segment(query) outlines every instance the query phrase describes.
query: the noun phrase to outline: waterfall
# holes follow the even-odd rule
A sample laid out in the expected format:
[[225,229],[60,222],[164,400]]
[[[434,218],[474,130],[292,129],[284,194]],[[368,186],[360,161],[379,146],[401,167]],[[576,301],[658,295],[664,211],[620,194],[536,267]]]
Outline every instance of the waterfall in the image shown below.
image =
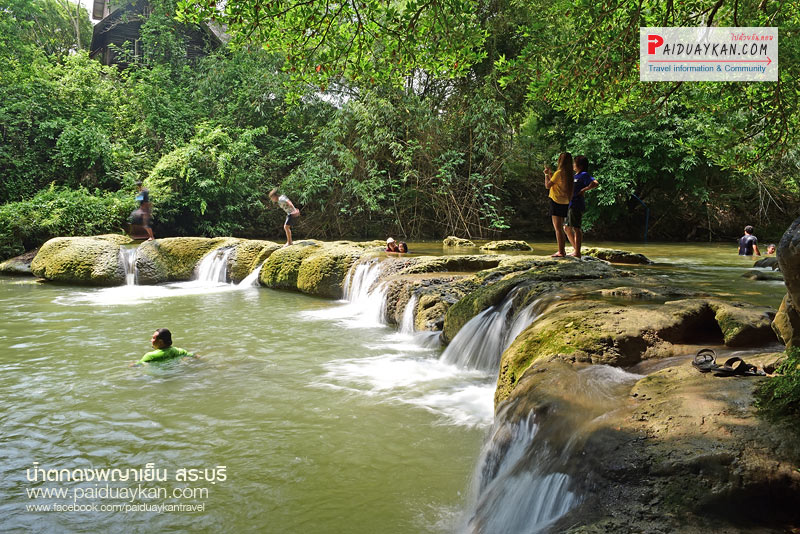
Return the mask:
[[483,311],[470,320],[462,327],[442,354],[441,361],[462,367],[496,372],[503,352],[510,346],[514,339],[538,317],[545,306],[551,300],[543,298],[537,299],[514,316],[509,318],[516,290],[512,290],[502,302]]
[[228,279],[228,262],[230,257],[234,250],[231,246],[214,250],[210,252],[201,260],[196,268],[196,280],[206,282],[227,283]]
[[260,285],[259,280],[259,276],[265,262],[262,262],[236,286],[241,287],[257,287]]
[[388,285],[377,282],[383,270],[380,260],[371,260],[356,264],[350,271],[345,282],[345,298],[348,302],[348,309],[352,317],[363,324],[382,325],[386,324],[386,297]]
[[119,252],[120,261],[124,270],[126,278],[126,285],[136,285],[137,280],[136,259],[138,250],[138,246],[133,246],[129,247],[121,246]]
[[415,312],[418,300],[417,295],[412,295],[405,307],[400,326],[400,334],[414,334],[415,330]]
[[554,468],[552,460],[553,453],[539,436],[540,430],[533,414],[515,423],[507,422],[505,410],[497,415],[491,437],[483,449],[474,480],[478,481],[476,502],[468,520],[465,531],[477,534],[507,532],[534,534],[540,532],[580,502],[578,495],[571,490],[571,476]]

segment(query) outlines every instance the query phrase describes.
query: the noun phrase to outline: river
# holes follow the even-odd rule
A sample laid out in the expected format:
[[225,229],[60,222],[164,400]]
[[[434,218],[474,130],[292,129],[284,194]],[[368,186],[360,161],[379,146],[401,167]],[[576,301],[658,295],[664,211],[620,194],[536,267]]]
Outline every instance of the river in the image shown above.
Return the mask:
[[[317,533],[450,533],[461,524],[476,463],[491,429],[496,372],[463,369],[439,360],[440,348],[430,348],[430,337],[384,327],[366,299],[352,296],[351,302],[322,300],[294,293],[208,282],[92,289],[38,283],[26,278],[0,278],[0,530],[35,532],[151,532],[155,531]],[[668,244],[592,243],[644,253],[658,263],[630,269],[660,277],[667,283],[698,288],[723,296],[776,307],[786,290],[781,282],[749,281],[740,276],[752,263],[736,255],[734,247],[715,244]],[[36,461],[41,469],[144,468],[148,462],[169,473],[168,482],[110,482],[110,488],[163,487],[170,498],[143,499],[138,502],[203,505],[202,511],[106,511],[38,512],[26,507],[56,503],[80,505],[120,504],[126,501],[85,497],[106,482],[30,482],[28,476]],[[149,337],[158,326],[171,328],[176,346],[199,353],[200,359],[129,368],[149,347]],[[225,481],[175,481],[179,469],[211,470],[225,465]],[[67,488],[67,499],[44,499],[29,492],[41,488]],[[412,252],[442,254],[439,244],[410,243]],[[533,244],[536,253],[551,253],[552,244]],[[174,488],[189,488],[180,499],[173,496]]]

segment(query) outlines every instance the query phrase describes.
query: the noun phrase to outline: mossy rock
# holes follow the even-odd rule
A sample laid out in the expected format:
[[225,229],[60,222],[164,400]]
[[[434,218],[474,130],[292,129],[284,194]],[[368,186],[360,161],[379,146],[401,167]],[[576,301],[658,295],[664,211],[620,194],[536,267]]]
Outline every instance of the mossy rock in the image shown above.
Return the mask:
[[611,263],[634,264],[651,264],[654,263],[644,255],[627,251],[615,249],[592,247],[587,247],[582,250],[583,255],[591,256]]
[[399,274],[414,274],[444,272],[474,272],[491,268],[498,266],[503,258],[502,256],[482,255],[454,255],[452,256],[425,256],[407,259],[403,264],[403,268],[399,270]]
[[0,263],[0,274],[5,275],[32,276],[31,264],[39,249],[35,249],[24,253],[24,254],[14,257]]
[[502,357],[496,395],[497,402],[504,400],[531,364],[541,358],[559,358],[567,361],[620,366],[631,366],[647,358],[671,356],[675,354],[674,344],[724,344],[733,347],[762,345],[775,340],[774,334],[769,327],[771,318],[769,309],[745,304],[698,298],[664,302],[641,302],[634,305],[620,305],[605,301],[586,300],[582,299],[561,300],[553,305],[536,321],[518,336]]
[[585,262],[574,259],[559,260],[545,257],[527,257],[525,258],[504,258],[497,267],[478,272],[474,276],[475,283],[481,287],[471,292],[461,300],[448,309],[443,328],[443,340],[448,343],[466,323],[482,311],[503,301],[510,291],[516,288],[524,291],[518,295],[523,305],[528,303],[530,299],[566,284],[571,284],[583,280],[618,278],[622,273],[604,262]]
[[120,245],[132,243],[131,239],[126,236],[110,234],[90,237],[60,237],[49,240],[41,247],[31,263],[31,270],[34,275],[49,280],[73,284],[97,286],[112,286],[125,284],[125,273],[120,258]]
[[233,254],[231,259],[230,276],[231,281],[238,284],[271,255],[271,254],[282,246],[274,242],[259,240],[243,240],[235,245]]
[[308,240],[296,241],[293,245],[281,248],[272,253],[265,262],[260,274],[259,280],[262,285],[268,288],[298,290],[298,277],[303,260],[312,254],[319,251],[323,245],[321,241]]
[[137,283],[144,285],[155,284],[167,282],[192,280],[197,263],[207,254],[213,250],[226,246],[234,246],[243,240],[235,238],[224,237],[214,238],[192,237],[176,237],[146,241],[139,246],[136,259],[137,277]]
[[467,239],[459,238],[455,236],[449,236],[444,239],[442,243],[444,247],[453,248],[459,247],[470,248],[477,248],[475,244],[471,241]]
[[790,297],[787,293],[784,297],[772,323],[773,330],[786,346],[788,348],[800,346],[800,313],[794,306]]
[[337,244],[324,246],[304,257],[300,263],[296,280],[296,288],[303,293],[330,298],[342,298],[344,282],[350,269],[355,262],[365,254],[365,247],[359,247],[347,242],[341,242]]
[[517,240],[503,240],[499,241],[494,241],[487,243],[480,247],[482,250],[495,251],[529,251],[533,250],[526,242]]

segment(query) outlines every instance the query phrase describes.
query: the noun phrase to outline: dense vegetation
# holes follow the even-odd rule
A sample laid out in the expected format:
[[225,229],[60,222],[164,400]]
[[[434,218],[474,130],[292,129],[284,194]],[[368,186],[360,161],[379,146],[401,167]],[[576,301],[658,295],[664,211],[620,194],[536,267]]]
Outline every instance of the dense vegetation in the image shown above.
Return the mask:
[[[530,1],[410,3],[402,11],[380,2],[346,3],[321,19],[318,2],[291,3],[229,0],[226,14],[188,2],[153,0],[153,13],[142,28],[142,56],[132,57],[125,69],[104,67],[88,57],[89,14],[68,10],[60,0],[0,0],[0,258],[11,256],[56,235],[121,231],[132,208],[135,181],[143,179],[152,192],[157,235],[203,235],[280,236],[282,218],[265,194],[278,185],[301,207],[303,218],[296,235],[320,237],[399,235],[408,239],[458,234],[467,237],[550,235],[540,168],[564,149],[588,155],[602,187],[590,194],[587,219],[595,238],[640,239],[644,212],[633,193],[651,208],[651,239],[725,239],[737,236],[744,224],[756,224],[760,236],[777,237],[797,210],[800,191],[800,154],[797,149],[798,105],[798,10],[765,1],[759,9],[726,2],[685,1],[680,8],[651,1],[637,14],[627,4],[573,3]],[[778,25],[781,32],[781,81],[776,84],[638,84],[632,28],[661,21],[688,25],[690,13],[705,13],[704,22],[727,25]],[[190,64],[182,52],[184,26],[206,18],[228,22],[234,43]],[[302,27],[334,29],[303,40]],[[265,10],[277,10],[267,28]],[[601,39],[605,27],[619,38]],[[359,25],[341,23],[361,16]]]
[[786,351],[786,358],[776,371],[778,375],[762,382],[756,392],[758,406],[763,413],[770,417],[777,418],[789,418],[796,421],[800,419],[800,348],[795,347]]

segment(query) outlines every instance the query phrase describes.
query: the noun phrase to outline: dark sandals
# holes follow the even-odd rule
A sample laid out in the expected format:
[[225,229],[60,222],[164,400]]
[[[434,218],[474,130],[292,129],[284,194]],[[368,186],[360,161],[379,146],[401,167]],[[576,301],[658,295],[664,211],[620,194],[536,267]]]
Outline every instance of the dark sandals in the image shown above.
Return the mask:
[[763,370],[759,370],[756,366],[748,363],[738,357],[732,357],[727,360],[723,366],[716,363],[716,356],[713,350],[709,349],[702,349],[696,355],[692,363],[701,373],[713,372],[715,376],[767,376]]

